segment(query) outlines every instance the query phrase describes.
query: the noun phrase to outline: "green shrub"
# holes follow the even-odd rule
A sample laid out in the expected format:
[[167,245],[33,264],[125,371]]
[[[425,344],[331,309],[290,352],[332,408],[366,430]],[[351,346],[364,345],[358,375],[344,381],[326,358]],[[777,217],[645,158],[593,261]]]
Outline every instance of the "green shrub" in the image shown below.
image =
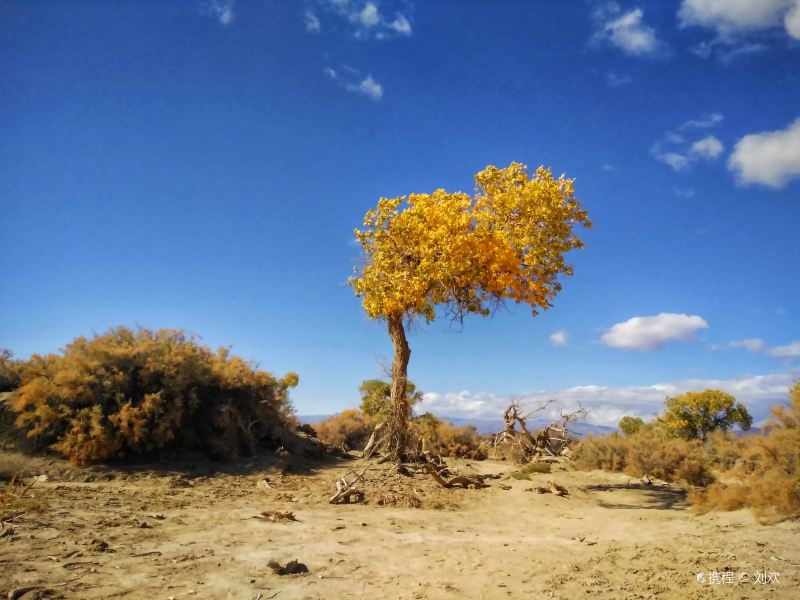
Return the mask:
[[40,447],[49,447],[79,464],[174,448],[197,449],[219,457],[229,457],[279,445],[287,441],[294,423],[287,390],[297,384],[299,378],[293,372],[279,380],[221,347],[215,354],[179,330],[135,331],[120,327],[92,339],[76,338],[60,355],[34,356],[28,361],[21,383],[12,397],[11,407],[17,413],[16,424]]

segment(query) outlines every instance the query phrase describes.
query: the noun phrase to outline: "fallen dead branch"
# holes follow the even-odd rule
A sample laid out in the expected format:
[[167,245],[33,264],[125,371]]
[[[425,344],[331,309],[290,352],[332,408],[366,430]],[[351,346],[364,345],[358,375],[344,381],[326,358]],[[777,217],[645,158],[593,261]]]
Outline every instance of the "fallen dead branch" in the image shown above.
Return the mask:
[[524,415],[518,402],[512,402],[506,409],[504,413],[505,428],[502,432],[495,434],[491,445],[496,451],[503,445],[510,446],[519,463],[524,463],[540,460],[544,460],[548,457],[559,457],[567,454],[570,440],[568,433],[568,424],[584,418],[589,412],[579,404],[578,410],[568,412],[560,411],[560,415],[536,434],[530,431],[527,425],[527,421],[532,415],[543,412],[553,404],[554,400],[548,400]]
[[447,472],[447,467],[438,467],[432,463],[428,462],[419,464],[401,464],[400,466],[408,470],[422,471],[431,475],[437,483],[446,488],[451,488],[455,486],[460,486],[466,488],[480,488],[489,487],[484,482],[482,477],[478,476],[471,477],[460,475],[455,475],[449,479],[443,474]]
[[384,443],[387,435],[386,430],[386,422],[381,422],[374,429],[362,453],[362,458],[366,459],[371,458]]
[[537,486],[534,488],[529,488],[529,491],[535,491],[540,494],[550,493],[554,495],[563,497],[569,495],[569,491],[564,487],[549,480],[546,487],[542,486]]
[[263,511],[258,515],[252,517],[250,518],[255,519],[273,522],[297,522],[298,520],[292,511],[279,511],[271,510],[269,511]]
[[[362,469],[359,474],[354,470],[347,472],[341,479],[336,482],[337,493],[329,499],[329,503],[336,504],[349,503],[352,497],[358,501],[363,500],[364,496],[363,491],[356,487],[358,483],[363,481],[365,473],[371,467],[368,465]],[[352,480],[347,480],[350,475],[354,476]]]

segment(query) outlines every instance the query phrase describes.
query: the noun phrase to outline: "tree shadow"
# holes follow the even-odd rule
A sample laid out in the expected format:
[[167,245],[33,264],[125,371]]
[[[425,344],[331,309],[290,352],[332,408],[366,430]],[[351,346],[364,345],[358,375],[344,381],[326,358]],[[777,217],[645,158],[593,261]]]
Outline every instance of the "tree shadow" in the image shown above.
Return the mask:
[[197,450],[179,449],[164,449],[160,451],[114,459],[78,466],[72,465],[61,456],[46,450],[28,450],[15,445],[4,446],[0,451],[0,458],[7,462],[12,458],[24,466],[30,462],[30,467],[18,470],[49,474],[58,479],[66,473],[73,473],[76,481],[96,481],[111,480],[133,475],[151,475],[155,477],[179,476],[185,479],[194,479],[212,477],[220,475],[241,476],[263,473],[273,473],[287,475],[312,475],[322,470],[344,464],[356,458],[353,454],[345,455],[339,450],[326,445],[309,436],[295,435],[284,440],[286,444],[278,449],[265,448],[252,455],[247,454],[229,458],[219,458]]
[[616,502],[596,498],[598,505],[604,508],[615,509],[636,509],[677,510],[683,509],[689,506],[687,498],[687,491],[683,488],[664,485],[647,485],[639,483],[613,484],[585,486],[580,489],[590,493],[633,492],[634,496],[628,501],[628,497]]

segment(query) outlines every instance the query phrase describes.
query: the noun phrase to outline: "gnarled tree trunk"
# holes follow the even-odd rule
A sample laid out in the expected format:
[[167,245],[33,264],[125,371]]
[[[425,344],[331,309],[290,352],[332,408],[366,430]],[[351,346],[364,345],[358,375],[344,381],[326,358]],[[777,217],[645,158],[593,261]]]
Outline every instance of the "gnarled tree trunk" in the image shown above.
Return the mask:
[[408,435],[408,423],[409,409],[406,391],[407,387],[407,370],[411,352],[406,337],[403,323],[402,315],[391,315],[387,319],[389,334],[392,340],[394,351],[392,370],[391,401],[392,405],[392,416],[389,426],[387,450],[391,458],[397,460],[401,459],[405,451]]

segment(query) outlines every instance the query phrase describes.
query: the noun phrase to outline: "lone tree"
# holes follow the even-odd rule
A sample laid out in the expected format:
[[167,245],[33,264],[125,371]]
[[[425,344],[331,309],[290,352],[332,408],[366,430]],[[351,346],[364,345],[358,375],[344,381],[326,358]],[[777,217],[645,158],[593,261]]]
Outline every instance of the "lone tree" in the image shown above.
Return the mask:
[[550,169],[539,167],[531,178],[523,164],[512,163],[506,168],[488,167],[475,175],[476,189],[474,197],[462,192],[449,193],[441,188],[431,193],[379,199],[377,207],[366,212],[363,230],[354,231],[365,252],[365,260],[349,280],[369,317],[385,319],[394,348],[391,395],[392,409],[385,449],[392,458],[400,458],[404,453],[408,436],[407,372],[410,354],[404,325],[421,317],[430,322],[435,320],[438,305],[448,317],[459,320],[471,312],[488,316],[506,300],[529,304],[534,314],[551,306],[550,302],[561,288],[558,275],[572,275],[572,266],[565,262],[564,253],[584,245],[574,231],[576,225],[591,226],[588,216],[574,195],[573,180],[564,177],[554,178]]
[[698,438],[705,440],[709,432],[719,429],[726,431],[737,424],[745,431],[752,426],[752,418],[747,409],[742,403],[737,403],[733,396],[717,389],[708,389],[701,392],[690,392],[674,397],[668,397],[665,401],[665,410],[660,419],[663,424],[672,435],[689,439]]

